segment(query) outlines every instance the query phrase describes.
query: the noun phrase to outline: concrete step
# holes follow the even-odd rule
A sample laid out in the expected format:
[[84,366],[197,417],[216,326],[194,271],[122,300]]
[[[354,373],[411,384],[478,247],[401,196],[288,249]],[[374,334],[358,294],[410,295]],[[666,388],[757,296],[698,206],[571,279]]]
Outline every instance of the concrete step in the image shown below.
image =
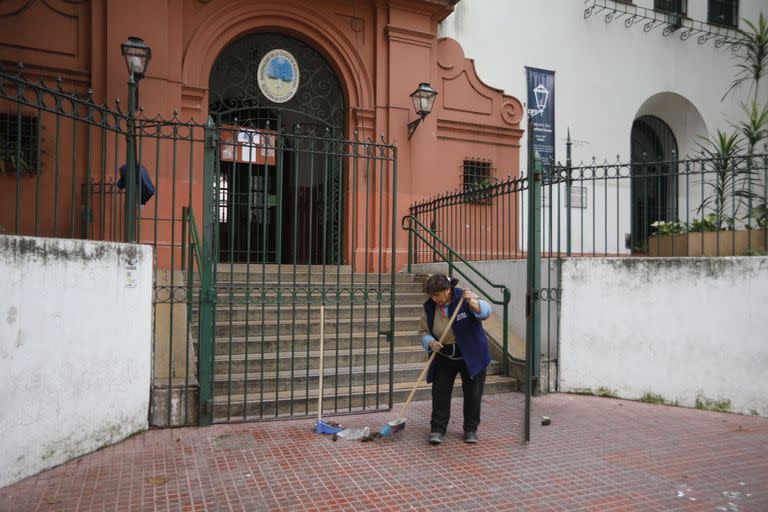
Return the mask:
[[[237,295],[244,294],[247,290],[253,295],[264,290],[266,297],[270,298],[276,296],[285,297],[294,293],[298,296],[305,297],[308,289],[311,290],[313,299],[318,298],[315,302],[319,302],[320,293],[324,291],[331,299],[339,291],[343,298],[348,298],[351,289],[355,291],[356,297],[360,297],[364,290],[370,290],[369,295],[373,297],[377,290],[381,290],[380,295],[389,296],[391,287],[388,283],[382,283],[357,281],[348,283],[326,282],[277,281],[273,281],[228,282],[216,281],[215,286],[217,295],[221,296],[231,293]],[[423,294],[423,287],[416,283],[400,283],[395,286],[396,294],[402,293]],[[196,284],[193,288],[193,296],[197,296],[199,288]]]
[[[215,357],[214,371],[216,375],[239,374],[256,371],[275,372],[279,371],[302,372],[319,368],[319,351],[302,352],[289,350],[280,353],[250,354],[239,354],[217,353]],[[355,366],[374,365],[378,362],[387,369],[390,356],[389,346],[383,346],[379,348],[371,347],[353,349],[325,350],[325,367],[346,369]],[[426,352],[419,345],[409,347],[398,347],[392,355],[395,365],[410,363],[417,363],[426,361]]]
[[[293,391],[283,391],[261,400],[259,395],[250,394],[214,395],[213,409],[214,421],[240,420],[255,420],[273,417],[282,417],[317,414],[318,389],[293,389]],[[377,387],[364,386],[343,386],[339,388],[323,388],[323,410],[326,417],[338,412],[384,409],[388,408],[389,384]],[[513,379],[499,375],[487,375],[484,392],[488,395],[513,391],[517,390],[517,382]],[[411,391],[414,381],[394,383],[393,404],[404,403]],[[417,389],[413,400],[428,400],[431,396],[431,385],[424,383]],[[454,398],[462,396],[460,378],[457,378],[453,393]],[[381,425],[371,425],[372,432],[378,430]]]
[[[319,333],[320,327],[319,319],[313,319],[300,321],[289,314],[281,315],[280,319],[273,319],[258,323],[241,321],[223,322],[217,322],[214,328],[216,338],[240,337],[251,336],[255,338],[263,336],[274,335],[287,336],[293,338]],[[337,333],[360,333],[360,335],[368,337],[375,336],[382,330],[389,330],[391,326],[395,331],[410,330],[419,325],[419,316],[406,316],[396,317],[392,327],[388,317],[379,318],[371,316],[367,318],[362,317],[346,319],[342,322],[325,322],[324,331],[325,335],[333,337]],[[198,334],[198,326],[193,324],[190,328],[191,335],[196,339]]]
[[[321,267],[314,268],[310,273],[298,267],[294,273],[292,265],[283,265],[279,274],[276,270],[263,272],[260,265],[251,265],[249,270],[244,266],[231,270],[227,267],[219,267],[216,273],[216,283],[225,284],[230,282],[239,283],[257,283],[263,280],[267,282],[277,282],[278,278],[283,283],[295,282],[300,283],[337,283],[364,283],[375,284],[379,283],[383,286],[390,286],[392,279],[392,275],[388,273],[364,273],[336,272],[335,267],[329,267],[323,272]],[[402,273],[394,274],[396,285],[405,284],[421,284],[415,282],[412,274]],[[196,281],[200,278],[195,273],[192,278]]]
[[[287,268],[293,269],[294,265],[285,263],[281,264],[271,263],[267,264],[257,263],[235,263],[221,262],[216,264],[216,268],[217,272],[224,272],[232,270],[239,272],[245,272],[248,268],[252,271],[256,268],[267,273],[277,273],[279,269],[282,273]],[[327,271],[332,270],[347,274],[351,273],[351,265],[317,265],[297,264],[295,267],[297,272],[302,272],[306,273],[310,271],[315,272],[321,272],[324,267]]]
[[[319,386],[319,372],[317,368],[293,372],[260,371],[259,367],[255,365],[246,373],[219,373],[214,376],[214,395],[225,396],[229,393],[248,395],[255,393],[260,399],[267,393],[266,399],[272,399],[276,393],[302,389],[316,390]],[[390,379],[387,362],[383,361],[378,365],[344,367],[334,368],[326,366],[324,370],[324,388],[329,389],[335,388],[348,391],[349,385],[371,387],[387,385]],[[395,364],[392,374],[392,381],[397,384],[407,382],[414,383],[426,363],[426,359],[416,362]],[[488,367],[488,375],[499,375],[502,364],[494,361]],[[325,391],[324,396],[330,396]]]
[[[277,305],[237,304],[230,305],[218,305],[215,311],[217,323],[225,323],[230,321],[243,322],[247,319],[251,322],[259,322],[262,318],[275,320],[278,310],[282,316],[287,315],[293,320],[304,322],[309,318],[319,321],[320,311],[318,305],[306,304],[298,305],[294,308],[290,305],[282,305],[278,309]],[[325,306],[325,323],[333,323],[337,319],[362,318],[367,312],[368,318],[376,317],[389,318],[390,310],[390,303],[383,303],[380,308],[378,304],[336,304]],[[423,300],[422,295],[410,302],[403,301],[399,294],[395,308],[395,315],[413,317],[421,314]],[[193,308],[193,319],[197,319],[197,308]]]
[[[215,354],[242,354],[246,353],[257,355],[274,353],[278,351],[285,352],[293,350],[298,353],[306,353],[307,347],[311,350],[317,350],[319,345],[319,332],[312,332],[308,338],[306,334],[292,338],[284,336],[268,335],[262,336],[254,335],[247,337],[217,338],[215,348]],[[384,335],[376,336],[368,336],[360,331],[351,333],[343,333],[338,336],[325,334],[324,340],[325,352],[335,352],[336,346],[340,349],[361,349],[365,346],[375,347],[377,343],[382,347],[390,346]],[[393,333],[393,342],[395,347],[403,347],[420,346],[418,331],[414,330],[398,330]],[[386,329],[387,324],[382,324],[382,329]]]

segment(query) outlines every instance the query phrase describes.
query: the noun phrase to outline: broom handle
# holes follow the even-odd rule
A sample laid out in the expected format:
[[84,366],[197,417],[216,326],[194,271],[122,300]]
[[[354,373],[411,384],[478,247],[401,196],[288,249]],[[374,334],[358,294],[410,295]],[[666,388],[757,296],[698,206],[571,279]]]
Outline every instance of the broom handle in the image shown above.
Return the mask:
[[[402,408],[398,419],[405,417],[405,412],[411,401],[418,387],[428,370],[437,353],[434,350],[423,369],[418,379],[414,385],[406,402]],[[443,333],[439,341],[441,343],[445,338],[453,323],[456,316],[464,301],[464,297],[462,296]]]
[[319,373],[318,409],[318,422],[320,422],[322,417],[323,399],[324,356],[324,305],[321,303],[320,310],[320,342]]

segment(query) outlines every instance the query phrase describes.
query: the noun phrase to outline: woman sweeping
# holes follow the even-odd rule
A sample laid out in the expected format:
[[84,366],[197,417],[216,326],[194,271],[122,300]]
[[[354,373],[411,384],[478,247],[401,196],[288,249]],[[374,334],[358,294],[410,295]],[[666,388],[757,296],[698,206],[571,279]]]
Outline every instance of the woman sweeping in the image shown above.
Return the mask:
[[[432,399],[431,432],[428,439],[429,444],[437,445],[442,443],[449,423],[452,391],[456,375],[461,375],[464,400],[463,407],[463,422],[464,442],[473,444],[478,442],[477,430],[480,422],[481,401],[486,375],[486,369],[491,359],[486,334],[481,322],[491,315],[491,306],[472,292],[456,287],[458,281],[441,274],[431,275],[424,287],[424,292],[431,297],[424,303],[420,321],[420,334],[423,347],[429,353],[438,352],[427,374],[427,382],[432,384]],[[463,296],[464,302],[442,343],[438,341],[443,335],[450,318]]]

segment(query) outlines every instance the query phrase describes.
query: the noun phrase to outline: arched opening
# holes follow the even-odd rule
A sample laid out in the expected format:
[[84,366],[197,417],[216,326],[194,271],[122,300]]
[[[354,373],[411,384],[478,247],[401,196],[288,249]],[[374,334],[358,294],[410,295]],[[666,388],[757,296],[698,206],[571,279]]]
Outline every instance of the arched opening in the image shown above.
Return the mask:
[[344,214],[343,187],[343,160],[329,149],[345,132],[345,101],[340,83],[330,64],[311,46],[296,38],[278,33],[266,32],[249,34],[229,44],[214,61],[209,80],[209,115],[221,129],[223,144],[227,138],[234,141],[229,153],[220,152],[217,179],[219,260],[225,262],[324,264],[341,263]]
[[644,115],[634,120],[631,131],[631,149],[632,177],[631,182],[632,250],[642,250],[646,247],[653,223],[659,221],[677,221],[678,213],[677,196],[678,198],[676,167],[674,161],[678,159],[678,147],[676,138],[670,127],[661,119],[652,115]]

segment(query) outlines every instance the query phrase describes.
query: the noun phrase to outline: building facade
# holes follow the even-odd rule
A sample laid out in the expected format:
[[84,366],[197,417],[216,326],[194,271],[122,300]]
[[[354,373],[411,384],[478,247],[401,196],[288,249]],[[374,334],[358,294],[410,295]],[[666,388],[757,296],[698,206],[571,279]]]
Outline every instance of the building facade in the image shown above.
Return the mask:
[[[633,187],[629,179],[610,179],[629,175],[632,163],[701,159],[704,137],[714,136],[718,130],[732,133],[734,124],[747,120],[742,105],[756,98],[748,84],[726,95],[736,74],[744,48],[729,44],[739,38],[740,31],[749,29],[744,20],[757,24],[760,13],[768,13],[766,0],[644,0],[624,1],[602,0],[511,3],[503,0],[464,0],[441,25],[440,35],[456,39],[474,60],[480,77],[531,104],[527,99],[526,68],[543,69],[554,73],[554,139],[555,161],[565,162],[569,131],[574,165],[584,164],[586,174],[604,174],[618,186],[603,186],[602,179],[579,184],[573,211],[573,232],[585,234],[583,239],[574,241],[574,251],[625,254],[646,242],[653,221],[692,221],[711,210],[698,211],[706,177],[690,174],[688,182],[681,172],[686,164],[680,163],[679,180]],[[757,97],[758,107],[767,105],[768,86],[763,79]],[[525,168],[527,137],[523,138],[522,162]],[[651,213],[637,213],[648,207]],[[559,225],[555,217],[553,231]]]
[[[510,173],[517,172],[523,112],[521,101],[481,82],[456,41],[437,38],[438,23],[454,10],[454,0],[388,1],[379,0],[269,1],[261,2],[226,0],[108,2],[104,1],[14,0],[0,5],[0,58],[6,71],[22,61],[26,78],[63,78],[58,86],[125,112],[128,76],[120,45],[130,36],[140,37],[151,49],[151,60],[138,88],[142,119],[173,120],[202,127],[209,118],[218,126],[242,126],[260,133],[286,133],[341,140],[383,143],[396,147],[396,182],[380,185],[384,192],[376,205],[359,190],[366,189],[351,170],[355,163],[341,160],[332,172],[338,182],[340,262],[373,268],[373,253],[391,251],[391,236],[361,245],[366,227],[377,233],[378,224],[405,216],[409,204],[438,190],[454,188],[462,184],[465,162],[490,162]],[[103,136],[104,146],[91,142],[86,130],[60,124],[51,112],[40,113],[40,132],[32,135],[42,155],[30,173],[4,172],[2,223],[6,233],[95,237],[100,216],[81,192],[96,173],[86,161],[108,161],[104,175],[117,181],[125,150],[119,137]],[[263,227],[267,246],[249,261],[293,262],[317,263],[321,255],[292,247],[275,248],[273,239],[289,240],[293,229],[302,240],[323,228],[300,228],[302,221],[292,213],[313,210],[305,195],[324,192],[306,184],[307,177],[292,179],[286,170],[296,160],[278,158],[258,163],[271,168],[255,180],[284,180],[279,191],[267,189],[264,211],[250,220],[266,225],[280,220],[281,226]],[[184,205],[203,210],[202,157],[195,149],[176,147],[166,140],[161,151],[152,145],[151,135],[140,140],[139,158],[159,192],[142,207],[142,219],[152,210],[175,224]],[[268,83],[260,83],[259,65],[268,53],[281,50],[292,59],[298,85],[290,85],[285,76],[268,79],[297,88],[289,97],[267,96]],[[417,120],[410,94],[422,83],[429,83],[438,93],[433,111],[410,134],[408,125]],[[225,156],[216,194],[221,205],[239,195],[226,167],[244,160]],[[171,229],[139,225],[145,242],[173,244]],[[244,217],[233,209],[219,233],[244,239]],[[8,138],[14,135],[15,105],[4,100]],[[406,260],[405,232],[397,229],[397,267]],[[25,103],[24,124],[37,125],[37,114]],[[187,200],[171,199],[166,192],[176,186]],[[73,183],[66,196],[51,182]],[[381,216],[366,215],[366,206],[384,209]],[[38,195],[35,210],[31,205],[36,186]],[[124,98],[116,108],[114,98]]]

